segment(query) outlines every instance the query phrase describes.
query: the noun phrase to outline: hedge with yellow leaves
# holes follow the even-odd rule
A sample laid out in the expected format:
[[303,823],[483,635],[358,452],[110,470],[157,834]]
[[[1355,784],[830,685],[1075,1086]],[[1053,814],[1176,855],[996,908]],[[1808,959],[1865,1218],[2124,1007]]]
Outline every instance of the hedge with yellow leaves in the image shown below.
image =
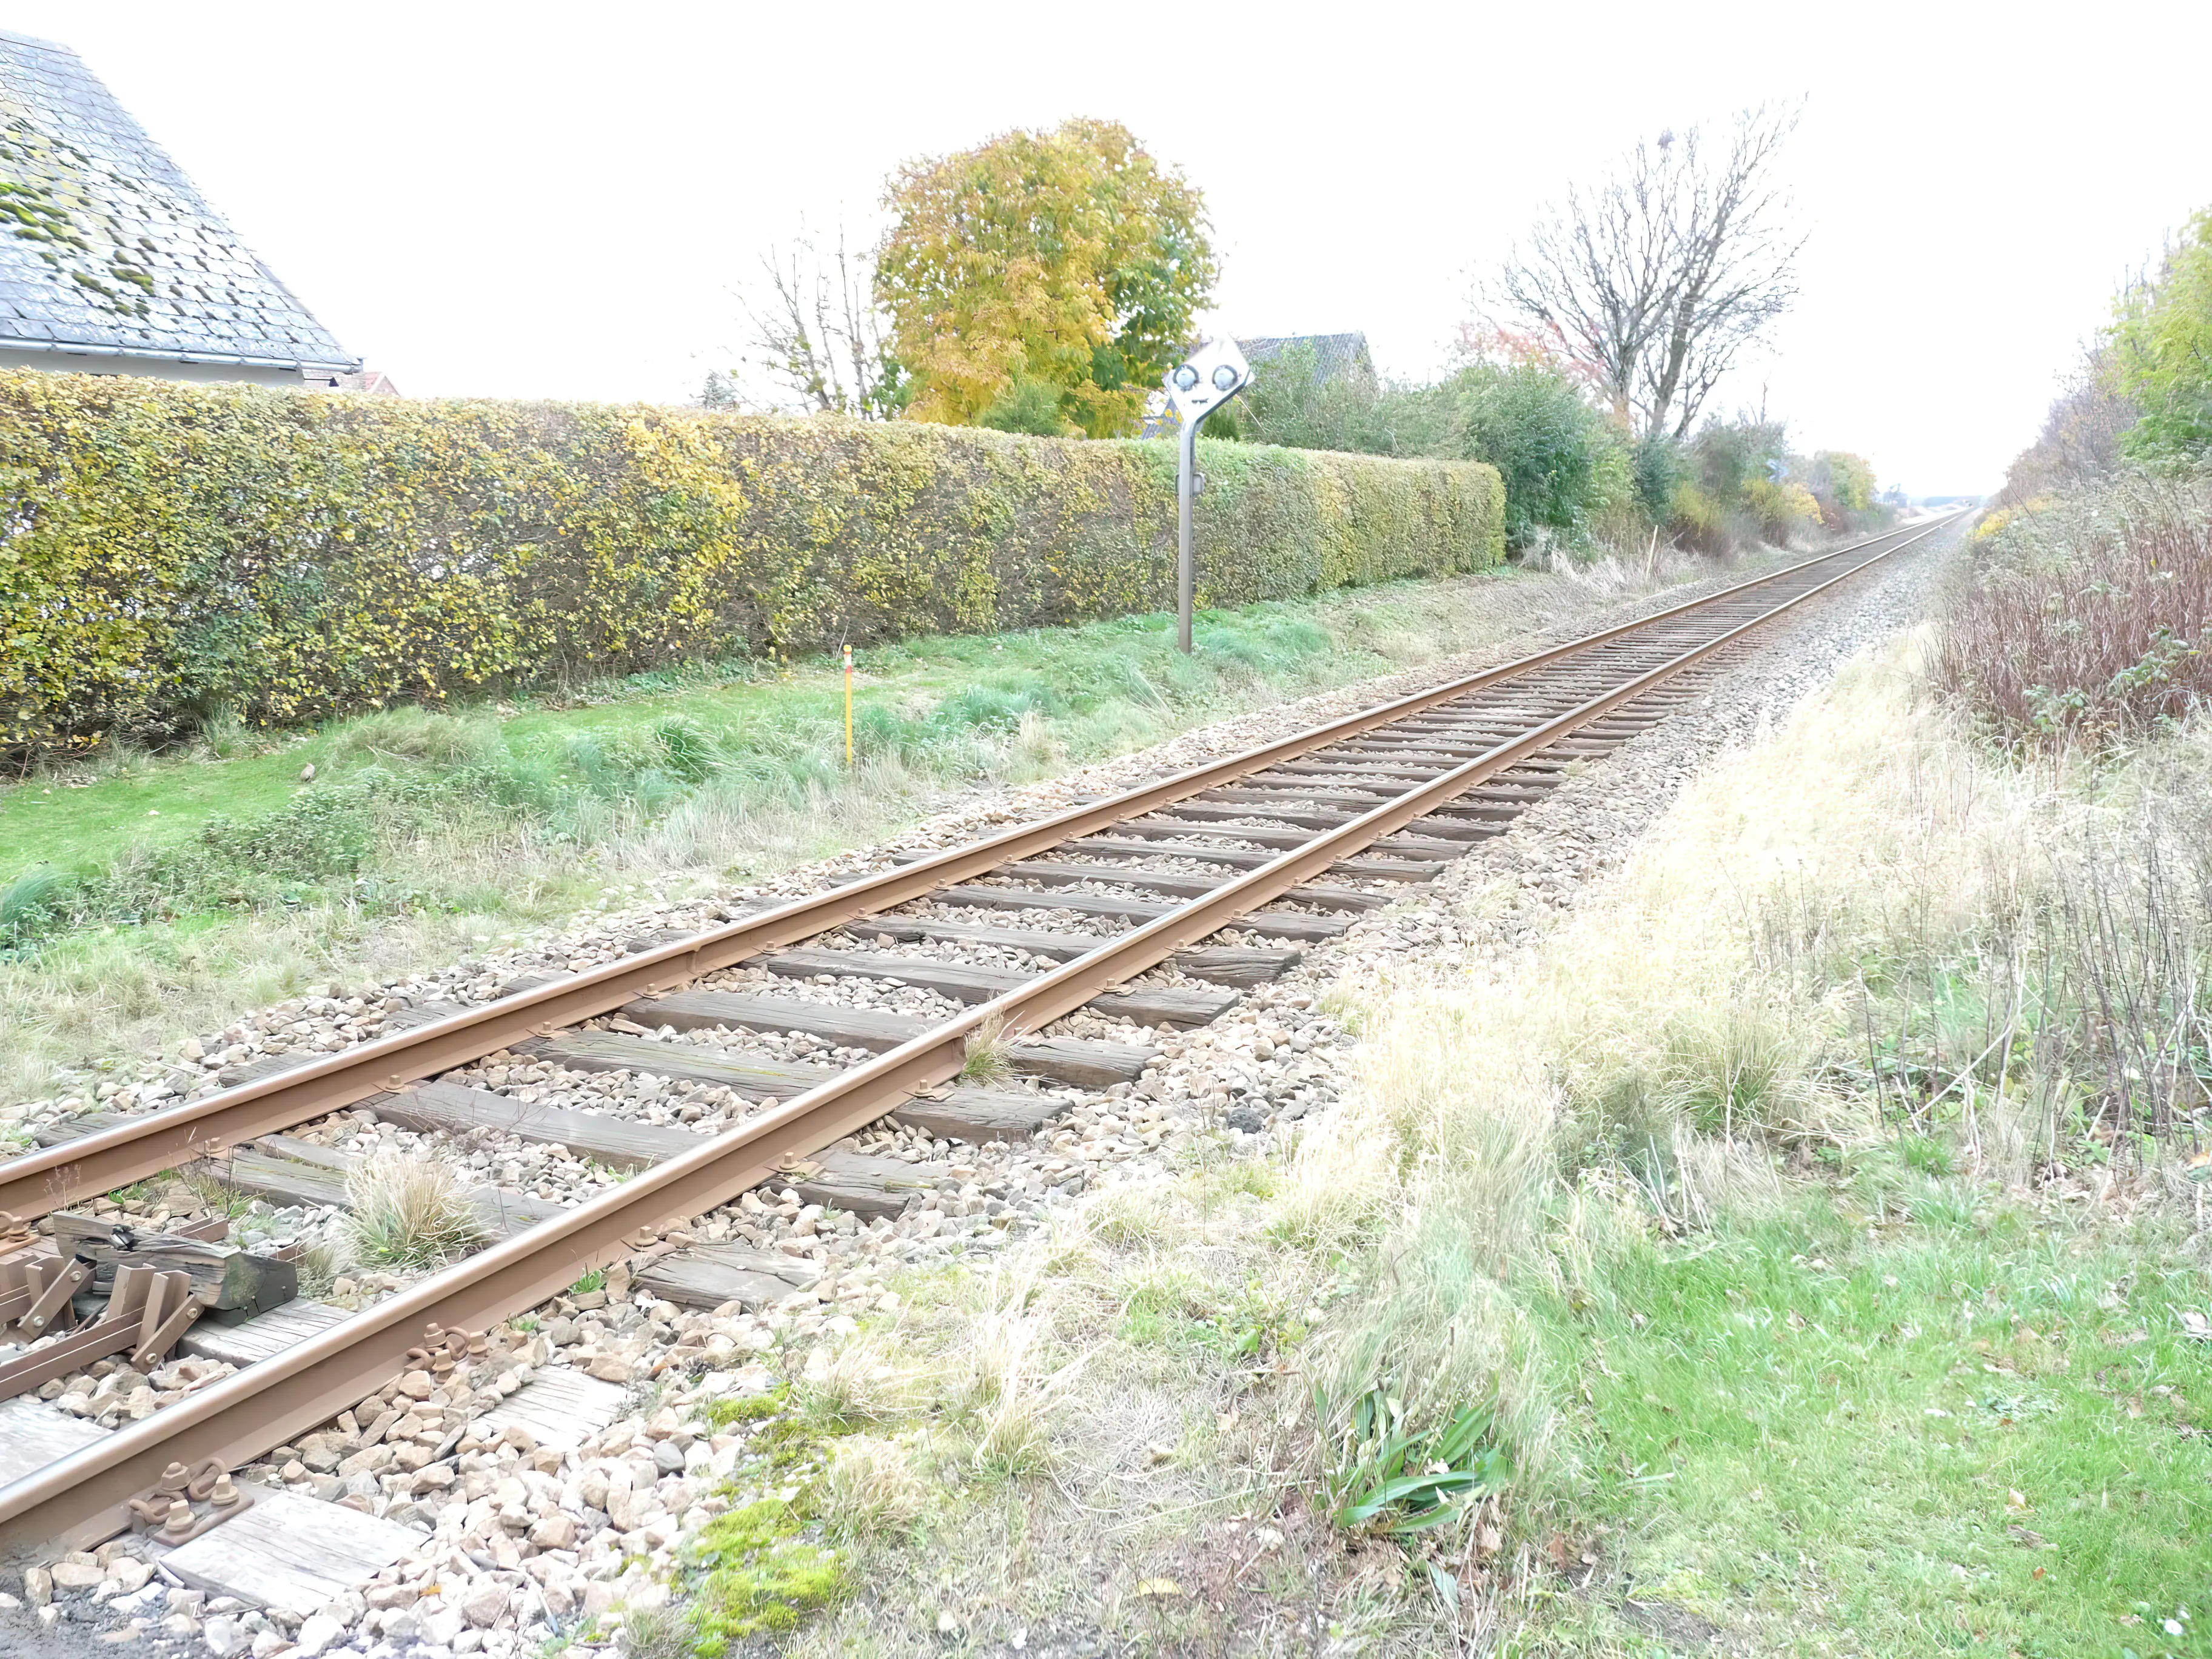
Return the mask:
[[[1050,440],[916,423],[756,417],[639,406],[398,399],[22,371],[0,372],[0,710],[17,755],[82,744],[111,732],[173,732],[222,708],[257,724],[285,723],[504,686],[639,672],[687,658],[812,651],[930,632],[992,631],[1159,610],[1173,602],[1175,464],[1171,444]],[[1474,570],[1502,558],[1502,485],[1488,467],[1206,443],[1198,549],[1200,604],[1224,605],[1405,576]]]

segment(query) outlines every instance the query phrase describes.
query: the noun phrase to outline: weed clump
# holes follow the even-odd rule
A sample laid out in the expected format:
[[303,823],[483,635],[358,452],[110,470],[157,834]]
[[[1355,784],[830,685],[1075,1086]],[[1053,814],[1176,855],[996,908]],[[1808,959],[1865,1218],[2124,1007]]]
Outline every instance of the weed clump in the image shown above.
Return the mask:
[[1991,516],[1986,538],[1978,533],[1976,568],[1953,599],[1942,623],[1932,670],[1936,684],[2015,750],[2052,751],[2074,744],[2101,746],[2134,740],[2175,722],[2212,694],[2212,482],[2125,477],[2100,488],[2035,503],[2035,510]]
[[430,1159],[386,1152],[367,1158],[349,1171],[346,1182],[351,1239],[358,1259],[365,1265],[411,1268],[433,1267],[467,1253],[483,1241],[487,1231],[448,1164]]
[[981,1085],[1000,1082],[1011,1076],[1013,1070],[1004,1021],[994,1015],[983,1022],[966,1040],[963,1063],[958,1075],[963,1081]]
[[859,1434],[841,1441],[830,1453],[820,1485],[824,1521],[833,1534],[849,1540],[897,1534],[909,1530],[921,1517],[929,1502],[929,1489],[914,1468],[905,1448],[894,1441]]

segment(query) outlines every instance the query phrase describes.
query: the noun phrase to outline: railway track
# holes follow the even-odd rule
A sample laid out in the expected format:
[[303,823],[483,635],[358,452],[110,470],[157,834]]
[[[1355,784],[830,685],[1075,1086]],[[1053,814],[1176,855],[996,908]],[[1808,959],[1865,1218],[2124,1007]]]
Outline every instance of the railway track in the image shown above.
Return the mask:
[[[131,1118],[85,1120],[1,1167],[0,1314],[30,1346],[0,1361],[0,1401],[108,1354],[150,1362],[187,1334],[209,1292],[185,1274],[131,1268],[129,1249],[70,1208],[161,1172],[216,1160],[236,1187],[281,1200],[343,1202],[349,1154],[289,1132],[349,1108],[429,1134],[485,1128],[636,1171],[569,1208],[490,1187],[478,1194],[494,1242],[357,1314],[308,1318],[281,1307],[242,1328],[272,1331],[240,1370],[147,1416],[26,1468],[6,1462],[9,1419],[0,1415],[0,1551],[18,1556],[88,1545],[146,1520],[173,1466],[234,1468],[357,1405],[402,1373],[498,1324],[773,1178],[833,1207],[895,1213],[928,1169],[827,1149],[890,1114],[946,1141],[1024,1140],[1066,1103],[1035,1087],[962,1082],[979,1051],[1018,1079],[1099,1087],[1139,1076],[1147,1032],[1204,1024],[1297,957],[1502,830],[1577,763],[1603,754],[1667,717],[1749,632],[1942,529],[1948,520],[1893,532],[1698,599],[1158,781],[570,975],[521,981],[489,1004],[415,1012],[385,1036],[335,1054],[264,1063],[221,1091]],[[641,1122],[553,1108],[484,1085],[489,1062],[694,1080],[747,1103],[732,1127]],[[728,1247],[692,1247],[660,1256],[661,1293],[714,1306],[771,1267]],[[802,994],[837,980],[909,988],[933,1012],[858,1007]],[[1051,1034],[1051,1024],[1082,1009],[1121,1023],[1133,1041]]]

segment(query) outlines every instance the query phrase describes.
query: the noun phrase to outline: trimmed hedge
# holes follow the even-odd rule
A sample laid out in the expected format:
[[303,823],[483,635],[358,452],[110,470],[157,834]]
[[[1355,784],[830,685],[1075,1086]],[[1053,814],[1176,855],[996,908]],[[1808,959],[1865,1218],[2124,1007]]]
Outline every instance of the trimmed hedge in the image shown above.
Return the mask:
[[[19,754],[88,743],[112,731],[158,735],[226,708],[254,723],[285,723],[507,684],[641,672],[687,657],[811,651],[933,631],[987,632],[1162,609],[1173,603],[1175,462],[1171,444],[1050,440],[916,423],[751,417],[638,406],[375,398],[21,370],[0,373],[0,704],[6,740]],[[1200,603],[1225,605],[1397,577],[1473,570],[1502,558],[1502,488],[1488,467],[1207,443],[1199,533]]]

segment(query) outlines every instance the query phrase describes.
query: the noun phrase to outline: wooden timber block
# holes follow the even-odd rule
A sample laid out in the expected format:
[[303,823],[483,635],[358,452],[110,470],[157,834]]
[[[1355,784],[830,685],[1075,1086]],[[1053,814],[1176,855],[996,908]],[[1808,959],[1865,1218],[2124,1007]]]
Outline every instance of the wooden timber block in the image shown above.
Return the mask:
[[[799,949],[775,952],[749,959],[747,963],[790,978],[808,978],[817,975],[892,981],[921,987],[970,1005],[992,1000],[1034,981],[1036,975],[870,951]],[[1176,988],[1143,988],[1097,997],[1084,1006],[1091,1012],[1141,1024],[1191,1026],[1206,1024],[1237,1002],[1234,994],[1214,994]]]
[[[886,1051],[927,1032],[932,1023],[922,1017],[796,1000],[697,989],[640,1000],[623,1007],[623,1016],[647,1026],[672,1025],[680,1030],[729,1028],[764,1031],[803,1031],[844,1047]],[[1145,1047],[1073,1038],[1023,1038],[1007,1043],[1007,1058],[1016,1071],[1094,1087],[1136,1079],[1158,1051]]]
[[[620,1386],[597,1380],[568,1366],[554,1366],[538,1369],[528,1382],[478,1420],[478,1432],[492,1438],[513,1427],[527,1432],[538,1446],[565,1451],[575,1449],[621,1415],[629,1391]],[[641,1276],[639,1283],[650,1283],[649,1274]]]
[[773,1178],[763,1185],[791,1185],[803,1201],[851,1212],[865,1218],[899,1216],[912,1195],[933,1189],[950,1176],[945,1167],[856,1153],[832,1152],[811,1161],[816,1167],[814,1173],[785,1181]]
[[705,1081],[730,1088],[748,1099],[788,1098],[836,1076],[836,1068],[742,1056],[700,1045],[664,1042],[595,1030],[568,1030],[547,1037],[526,1039],[510,1046],[515,1054],[582,1072],[635,1071],[668,1078]]
[[1304,953],[1300,950],[1249,947],[1212,946],[1177,953],[1173,964],[1191,975],[1227,985],[1248,988],[1273,981],[1300,960]]
[[468,1195],[474,1208],[485,1223],[492,1239],[502,1238],[568,1212],[569,1207],[556,1201],[487,1185],[471,1189]]
[[1024,1036],[1008,1042],[1005,1052],[1015,1071],[1090,1087],[1104,1088],[1118,1082],[1135,1081],[1159,1052],[1150,1046],[1095,1039],[1062,1036]]
[[[220,1162],[211,1161],[199,1166],[237,1189],[279,1204],[348,1207],[346,1174],[361,1161],[358,1156],[273,1133],[263,1136]],[[566,1211],[559,1203],[489,1185],[470,1188],[467,1195],[493,1237],[504,1237]]]
[[1464,856],[1469,849],[1468,836],[1457,840],[1400,832],[1371,843],[1371,851],[1385,852],[1407,859],[1438,864],[1453,862]]
[[242,1319],[281,1305],[297,1296],[297,1265],[225,1244],[178,1235],[141,1231],[115,1218],[58,1212],[50,1218],[58,1249],[94,1264],[92,1290],[103,1295],[114,1282],[118,1267],[127,1266],[189,1274],[194,1295],[204,1309]]
[[801,948],[776,951],[748,959],[744,965],[761,968],[787,978],[805,979],[825,974],[835,977],[892,981],[931,990],[963,1003],[987,1002],[1031,982],[1036,974],[872,951]]
[[1249,842],[1260,847],[1289,851],[1303,846],[1313,838],[1310,834],[1296,830],[1186,819],[1170,815],[1173,809],[1162,809],[1161,814],[1128,820],[1115,826],[1118,834],[1179,842],[1179,846],[1155,850],[1180,852],[1218,843]]
[[641,1123],[613,1116],[531,1104],[507,1096],[454,1084],[433,1081],[372,1098],[362,1103],[381,1119],[410,1129],[462,1135],[479,1128],[514,1135],[529,1143],[565,1146],[572,1154],[622,1170],[645,1167],[696,1147],[704,1138],[685,1128]]
[[344,1176],[331,1170],[241,1147],[220,1159],[204,1160],[195,1170],[244,1194],[261,1197],[278,1206],[347,1207]]
[[[1291,890],[1282,896],[1287,901],[1312,906],[1316,909],[1350,912],[1380,910],[1393,902],[1391,896],[1325,885],[1306,885]],[[1244,925],[1259,931],[1265,913],[1258,913]]]
[[188,1586],[304,1618],[367,1581],[419,1545],[423,1534],[404,1525],[279,1488],[253,1487],[252,1507],[162,1557],[161,1566]]
[[1104,936],[1034,929],[1001,928],[896,914],[889,914],[858,919],[845,924],[845,932],[860,939],[872,943],[937,940],[983,944],[1061,961],[1082,955],[1108,942]]
[[[514,1045],[514,1053],[580,1071],[629,1071],[670,1078],[706,1081],[722,1085],[750,1099],[788,1099],[839,1074],[837,1068],[761,1060],[696,1044],[671,1042],[597,1031],[575,1031]],[[964,1121],[975,1133],[963,1133],[961,1138],[985,1142],[1003,1132],[1017,1109],[1010,1092],[958,1085],[929,1108],[946,1121]],[[1042,1097],[1020,1096],[1021,1101],[1039,1101],[1037,1122],[1065,1109],[1063,1103]]]
[[1062,844],[1064,850],[1109,860],[1179,857],[1241,870],[1256,869],[1273,861],[1280,854],[1224,845],[1186,845],[1160,846],[1139,840],[1127,841],[1105,836],[1083,836]]
[[1067,1103],[1052,1097],[1020,1091],[964,1088],[954,1091],[940,1102],[926,1094],[911,1097],[892,1110],[891,1117],[938,1138],[958,1140],[980,1146],[996,1139],[1015,1144],[1028,1139],[1046,1122],[1066,1109]]
[[37,1471],[47,1464],[106,1437],[111,1431],[88,1419],[76,1418],[50,1405],[26,1395],[0,1401],[0,1489]]
[[822,1267],[810,1260],[733,1244],[712,1244],[690,1247],[660,1259],[634,1279],[635,1285],[681,1305],[708,1310],[735,1300],[750,1311],[775,1304],[793,1292],[811,1288],[822,1275]]
[[398,1010],[386,1017],[381,1029],[384,1035],[389,1036],[431,1025],[468,1011],[465,1005],[444,1001],[434,1001]]
[[35,1140],[42,1147],[64,1144],[131,1121],[123,1114],[96,1111],[43,1124],[33,1132]]
[[235,1325],[211,1325],[203,1321],[186,1332],[178,1345],[181,1353],[188,1357],[225,1362],[243,1368],[268,1358],[298,1342],[350,1316],[343,1309],[307,1298],[298,1298]]
[[[1066,910],[1078,914],[1147,921],[1181,908],[1172,903],[1115,896],[975,884],[950,887],[930,896],[933,902],[948,905],[1012,910]],[[1334,918],[1262,909],[1224,925],[1278,937],[1312,941],[1333,938],[1346,930],[1351,923]]]
[[623,939],[621,947],[625,954],[640,954],[667,945],[701,937],[700,930],[669,927],[654,930]]
[[283,1053],[264,1054],[222,1069],[216,1075],[225,1088],[240,1087],[293,1071],[331,1057],[330,1054],[321,1051],[288,1051]]
[[993,873],[1051,884],[1093,882],[1180,896],[1200,896],[1224,885],[1232,878],[1133,870],[1103,865],[1090,865],[1045,860],[1023,860],[1000,866]]
[[1143,922],[1164,915],[1180,907],[1171,903],[1122,896],[1052,891],[1014,885],[962,884],[947,887],[928,896],[931,902],[951,906],[1011,910],[1062,910],[1076,914]]
[[880,1051],[898,1046],[928,1030],[931,1022],[921,1017],[872,1009],[708,989],[692,989],[637,1000],[622,1007],[623,1016],[648,1028],[672,1026],[679,1032],[718,1028],[778,1032],[799,1030],[839,1046]]
[[1436,861],[1362,856],[1339,860],[1328,867],[1328,874],[1345,878],[1390,880],[1410,883],[1431,881],[1442,869]]

